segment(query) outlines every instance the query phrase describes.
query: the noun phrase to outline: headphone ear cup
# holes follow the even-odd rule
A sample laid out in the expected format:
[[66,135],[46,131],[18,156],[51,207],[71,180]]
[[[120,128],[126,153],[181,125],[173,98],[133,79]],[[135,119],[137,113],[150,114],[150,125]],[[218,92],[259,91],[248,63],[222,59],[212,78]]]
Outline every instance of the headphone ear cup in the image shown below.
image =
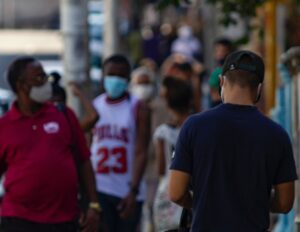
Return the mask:
[[[255,102],[256,103],[260,100],[261,96],[261,91],[262,93],[261,88],[259,88],[258,91],[257,96]],[[261,83],[260,82],[260,84],[261,84]]]
[[260,100],[261,96],[261,94],[260,92],[257,96],[255,103],[256,103]]

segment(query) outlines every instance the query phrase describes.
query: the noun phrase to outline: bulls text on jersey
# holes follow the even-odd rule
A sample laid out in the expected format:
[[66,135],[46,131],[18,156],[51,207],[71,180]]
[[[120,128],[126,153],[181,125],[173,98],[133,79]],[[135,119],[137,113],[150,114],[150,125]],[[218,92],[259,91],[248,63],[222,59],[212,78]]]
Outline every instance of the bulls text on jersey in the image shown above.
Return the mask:
[[129,128],[121,128],[116,125],[113,125],[108,124],[104,125],[99,126],[101,127],[96,127],[94,132],[97,137],[98,141],[105,139],[115,139],[127,143],[129,142],[128,129]]

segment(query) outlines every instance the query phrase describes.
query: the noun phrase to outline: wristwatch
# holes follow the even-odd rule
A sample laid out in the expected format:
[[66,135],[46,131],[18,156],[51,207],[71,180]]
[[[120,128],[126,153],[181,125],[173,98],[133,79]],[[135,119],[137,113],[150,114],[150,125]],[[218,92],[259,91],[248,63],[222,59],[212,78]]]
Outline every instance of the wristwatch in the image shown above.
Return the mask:
[[101,213],[102,211],[102,209],[99,203],[97,202],[90,202],[89,204],[89,208],[94,210],[98,213]]

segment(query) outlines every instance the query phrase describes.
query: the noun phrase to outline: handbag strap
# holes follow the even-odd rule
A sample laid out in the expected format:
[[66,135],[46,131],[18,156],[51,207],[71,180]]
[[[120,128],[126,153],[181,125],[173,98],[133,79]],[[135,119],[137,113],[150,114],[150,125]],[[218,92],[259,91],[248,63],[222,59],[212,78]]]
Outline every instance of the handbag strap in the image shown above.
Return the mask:
[[186,229],[190,228],[192,219],[192,211],[188,209],[184,208],[183,207],[182,212],[179,225],[179,229]]
[[62,112],[64,115],[70,129],[71,135],[71,149],[74,161],[75,161],[76,166],[79,172],[80,160],[79,155],[76,148],[76,139],[73,132],[74,132],[72,123],[71,122],[71,118],[69,116],[67,108],[64,103],[57,103],[55,105],[59,112]]

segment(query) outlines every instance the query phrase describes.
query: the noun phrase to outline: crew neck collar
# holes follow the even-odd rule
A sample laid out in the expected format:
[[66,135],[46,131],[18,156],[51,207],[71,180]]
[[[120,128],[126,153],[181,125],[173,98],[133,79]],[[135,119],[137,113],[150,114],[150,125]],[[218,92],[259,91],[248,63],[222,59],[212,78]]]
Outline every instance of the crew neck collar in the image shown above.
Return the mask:
[[106,99],[105,99],[108,104],[117,104],[127,99],[129,99],[130,95],[127,93],[126,92],[123,96],[117,99],[110,99],[106,93]]
[[17,101],[15,101],[12,105],[12,107],[10,111],[8,111],[8,113],[10,117],[11,120],[17,120],[24,117],[36,117],[41,114],[45,113],[49,113],[52,109],[53,111],[53,107],[51,107],[51,105],[53,106],[53,104],[49,102],[43,103],[43,104],[39,110],[30,116],[23,114],[20,110],[17,105]]
[[234,110],[243,110],[252,111],[257,110],[257,107],[254,105],[243,105],[228,103],[224,103],[219,106],[220,107],[225,109]]

